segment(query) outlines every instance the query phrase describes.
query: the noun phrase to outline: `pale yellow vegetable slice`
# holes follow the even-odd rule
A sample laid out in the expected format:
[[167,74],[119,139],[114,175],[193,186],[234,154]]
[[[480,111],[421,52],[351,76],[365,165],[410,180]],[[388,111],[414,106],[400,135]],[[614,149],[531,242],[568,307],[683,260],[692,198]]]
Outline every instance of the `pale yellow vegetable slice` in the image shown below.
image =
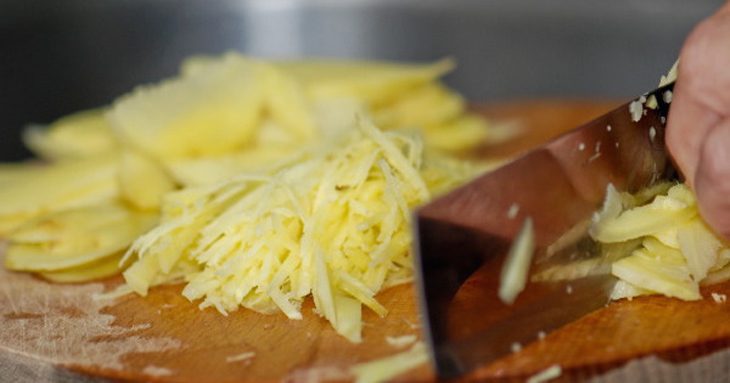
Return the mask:
[[5,259],[6,267],[15,270],[40,271],[57,271],[92,263],[124,250],[137,237],[153,226],[157,221],[157,215],[134,212],[120,205],[106,204],[69,210],[51,214],[30,222],[19,229],[11,236]]
[[721,242],[701,220],[697,218],[679,228],[677,232],[677,238],[679,246],[687,262],[688,267],[695,281],[700,281],[706,277],[709,271],[717,263],[719,252],[723,245]]
[[37,215],[37,213],[23,212],[19,212],[21,213],[7,214],[0,217],[0,238],[6,237],[8,233],[12,232],[15,229],[20,226],[24,223],[30,220]]
[[381,317],[383,317],[387,314],[388,310],[374,298],[374,292],[367,287],[363,282],[341,270],[337,270],[338,287],[343,291],[358,299],[362,303],[375,312]]
[[670,200],[680,201],[688,206],[696,206],[696,199],[694,194],[690,188],[685,184],[677,184],[668,189],[666,193]]
[[[302,85],[308,94],[316,101],[317,99],[358,98],[363,100],[369,105],[378,106],[392,101],[415,88],[433,81],[454,68],[454,61],[446,59],[430,64],[408,64],[379,61],[363,61],[328,59],[312,60],[300,60],[276,61],[272,63],[275,68]],[[211,65],[215,64],[220,58],[209,56],[194,56],[185,60],[181,67],[182,76],[193,76],[205,71]],[[223,57],[229,60],[254,60],[231,51]]]
[[429,65],[407,64],[399,64],[382,62],[323,60],[309,60],[305,61],[285,61],[273,63],[277,67],[302,83],[314,99],[329,98],[345,98],[356,97],[363,100],[370,106],[376,106],[388,103],[415,87],[432,81],[451,70],[455,66],[451,60],[443,60]]
[[253,148],[237,153],[224,156],[207,157],[192,159],[178,159],[166,161],[166,165],[174,179],[185,186],[198,186],[215,184],[229,180],[242,173],[251,173],[256,172],[269,173],[289,163],[288,158],[297,151],[283,145],[271,146],[267,145]]
[[662,75],[660,79],[659,86],[660,87],[661,87],[668,84],[677,79],[679,60],[677,60],[670,69],[666,75]]
[[528,280],[528,276],[530,267],[534,253],[534,232],[532,219],[528,217],[524,222],[522,227],[513,242],[504,263],[500,276],[500,283],[498,293],[499,298],[506,304],[512,304],[525,287]]
[[617,300],[626,298],[630,300],[635,297],[645,295],[651,295],[656,294],[656,292],[641,288],[623,280],[617,281],[612,290],[610,296],[610,300]]
[[667,246],[656,238],[648,236],[643,239],[641,244],[643,248],[656,257],[661,259],[683,263],[686,263],[686,258],[682,252],[675,249]]
[[422,342],[417,342],[412,348],[407,351],[371,361],[354,365],[350,370],[355,377],[355,382],[360,383],[374,383],[385,382],[427,362],[429,357],[426,345]]
[[612,274],[638,288],[656,292],[670,297],[674,297],[686,300],[696,300],[701,299],[697,282],[693,281],[683,257],[681,253],[674,249],[665,246],[660,253],[652,253],[645,248],[634,251],[631,256],[622,259],[612,264]]
[[354,97],[333,98],[313,100],[313,105],[315,117],[322,136],[329,137],[349,132],[357,128],[356,121],[352,116],[370,116],[370,110],[365,101]]
[[253,60],[252,58],[248,58],[236,52],[227,52],[221,56],[204,55],[200,54],[187,57],[180,63],[179,73],[181,77],[191,77],[197,75],[202,72],[205,72],[211,65],[215,65],[217,61],[221,60],[222,57],[229,56],[234,56],[233,59],[246,59]]
[[633,207],[646,204],[652,201],[657,195],[666,195],[669,189],[677,185],[676,183],[668,181],[663,181],[648,187],[644,188],[633,194],[625,193],[621,193],[626,208]]
[[710,268],[710,272],[717,271],[726,267],[730,262],[730,245],[727,244],[727,242],[724,242],[723,248],[718,251],[718,255],[716,263]]
[[67,161],[48,165],[41,168],[35,168],[26,175],[18,175],[13,181],[3,185],[0,189],[0,234],[4,234],[31,218],[47,213],[80,206],[86,206],[113,199],[118,196],[118,189],[116,179],[116,156],[107,156],[79,161]]
[[332,287],[330,283],[328,270],[324,258],[324,254],[320,251],[315,250],[314,259],[314,283],[312,287],[312,295],[314,299],[315,305],[322,316],[335,326],[337,326],[337,311],[335,307],[334,295],[332,291]]
[[373,111],[374,121],[384,129],[408,127],[425,127],[440,124],[455,119],[464,112],[464,101],[462,97],[437,83],[427,83],[403,94],[391,104],[386,104]]
[[[694,198],[685,185],[663,182],[641,190],[637,194],[618,193],[613,185],[609,184],[602,210],[594,215],[593,224],[589,232],[595,240],[606,243],[623,241],[642,237],[646,235],[652,235],[659,237],[670,246],[676,244],[676,239],[672,237],[677,226],[677,222],[683,222],[689,220],[697,214],[694,208]],[[650,204],[645,203],[654,199]]]
[[143,210],[158,210],[162,200],[163,195],[174,190],[176,186],[172,179],[167,174],[159,162],[154,159],[132,150],[124,150],[121,154],[118,177],[121,197],[138,209]]
[[491,143],[500,142],[512,137],[515,130],[511,128],[507,129],[501,129],[496,127],[490,126],[488,122],[480,116],[474,115],[464,115],[457,118],[424,128],[424,139],[427,145],[441,150],[453,152],[462,152],[471,150],[487,143]]
[[545,383],[550,381],[556,379],[562,375],[562,369],[560,365],[552,365],[546,369],[532,376],[527,379],[526,383]]
[[[723,267],[712,271],[708,274],[706,278],[701,281],[701,285],[710,285],[724,282],[730,280],[730,265],[726,265]],[[721,258],[730,257],[730,249],[726,248],[721,251]]]
[[0,163],[0,187],[17,182],[22,182],[28,179],[31,175],[39,172],[43,169],[44,165],[42,162],[21,162],[19,163]]
[[[631,254],[635,250],[642,246],[642,240],[632,240],[630,241],[607,244],[600,244],[600,256],[596,256],[586,259],[576,259],[575,261],[553,265],[536,272],[531,275],[531,281],[562,281],[573,280],[593,275],[600,275],[610,273],[612,263]],[[577,237],[570,243],[574,243],[581,238],[584,231],[576,231]],[[579,255],[577,252],[573,255]]]
[[347,131],[353,127],[354,115],[371,115],[382,129],[408,128],[423,131],[427,144],[441,150],[454,151],[470,150],[487,142],[497,142],[513,136],[516,129],[491,126],[481,117],[467,113],[461,96],[435,81],[453,65],[447,60],[428,65],[326,60],[291,61],[270,63],[249,59],[231,52],[222,58],[196,57],[185,61],[182,70],[184,77],[196,76],[222,61],[237,61],[254,62],[260,67],[264,84],[264,112],[271,121],[259,127],[256,142],[261,143],[294,144],[315,134],[326,135]]
[[624,199],[621,194],[615,188],[612,183],[609,183],[606,188],[604,202],[601,209],[592,216],[592,226],[589,230],[590,235],[596,238],[596,231],[607,222],[610,222],[618,218],[624,209],[625,206]]
[[235,56],[226,56],[222,59],[214,61],[190,75],[167,80],[159,84],[141,87],[117,100],[108,115],[113,129],[124,142],[149,154],[164,158],[192,157],[208,155],[220,155],[240,149],[253,142],[263,105],[264,95],[264,85],[260,64]]
[[41,277],[50,281],[60,283],[78,283],[91,281],[93,280],[106,278],[118,274],[120,271],[119,262],[123,254],[119,254],[110,256],[94,262],[71,268],[54,271],[50,271],[38,272]]
[[130,211],[118,203],[111,202],[107,204],[96,205],[65,210],[41,216],[29,222],[15,230],[8,236],[12,243],[32,244],[39,245],[46,243],[67,242],[72,239],[78,242],[94,242],[94,239],[86,235],[91,230],[102,229],[125,221],[130,215]]
[[619,242],[663,232],[672,228],[679,222],[685,222],[697,215],[696,209],[682,201],[666,196],[658,196],[650,204],[633,208],[622,212],[618,217],[600,222],[591,228],[591,235],[595,240],[606,243]]
[[123,273],[126,283],[134,292],[143,296],[146,296],[149,288],[152,284],[160,270],[159,262],[156,256],[151,255],[137,261],[126,270]]
[[334,296],[334,304],[336,311],[336,315],[337,321],[334,327],[338,333],[342,335],[353,343],[360,343],[362,340],[362,305],[358,300],[339,294]]
[[31,126],[23,131],[23,140],[26,146],[32,150],[39,157],[51,160],[62,160],[86,158],[94,156],[105,155],[115,150],[118,144],[105,117],[106,109],[96,109],[75,113],[62,118],[46,127],[38,126]]
[[315,121],[314,112],[310,101],[302,84],[281,70],[267,64],[264,66],[265,80],[264,91],[265,105],[274,121],[286,130],[293,139],[304,140],[313,138],[318,131]]
[[680,249],[680,245],[678,239],[678,235],[679,225],[671,227],[659,232],[652,233],[651,235],[665,245],[676,249]]
[[289,74],[270,64],[263,61],[245,57],[235,53],[228,53],[220,58],[200,56],[189,58],[182,64],[181,71],[184,77],[193,77],[210,70],[222,61],[239,62],[247,62],[258,67],[258,79],[261,83],[263,110],[273,122],[273,125],[262,124],[258,129],[258,135],[266,135],[272,133],[269,131],[280,129],[278,140],[286,142],[301,144],[302,140],[310,139],[320,132],[316,122],[314,108],[304,84]]

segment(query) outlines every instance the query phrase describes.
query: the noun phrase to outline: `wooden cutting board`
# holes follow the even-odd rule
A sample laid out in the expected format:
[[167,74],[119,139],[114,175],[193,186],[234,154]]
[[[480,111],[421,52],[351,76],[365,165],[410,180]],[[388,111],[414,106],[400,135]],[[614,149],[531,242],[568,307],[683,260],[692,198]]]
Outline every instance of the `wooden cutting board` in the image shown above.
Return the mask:
[[[111,289],[122,281],[119,277],[99,283],[72,285],[50,284],[27,275],[0,270],[0,382],[138,381],[175,382],[341,381],[351,379],[347,369],[354,364],[389,355],[400,351],[386,342],[386,336],[421,334],[413,285],[398,286],[382,293],[377,297],[391,312],[382,319],[364,309],[364,341],[356,346],[337,335],[326,322],[313,313],[311,300],[304,304],[304,320],[290,321],[280,314],[266,316],[242,309],[225,317],[212,309],[201,310],[180,296],[181,286],[165,286],[153,289],[147,298],[129,295],[113,302],[92,300],[93,294]],[[690,303],[659,297],[649,297],[614,303],[550,334],[543,340],[526,346],[522,351],[499,360],[473,373],[465,380],[519,381],[556,363],[563,367],[562,381],[587,380],[613,382],[682,381],[687,382],[730,381],[730,304],[715,303],[709,296],[711,292],[730,294],[730,283],[702,290],[706,300]],[[488,106],[478,109],[494,119],[513,121],[524,129],[524,135],[511,142],[483,149],[485,155],[510,155],[521,152],[610,109],[619,103],[600,102],[584,103],[558,101],[539,101]],[[433,372],[425,365],[399,377],[397,381],[433,381]],[[256,356],[247,360],[237,360],[237,356],[253,351]]]

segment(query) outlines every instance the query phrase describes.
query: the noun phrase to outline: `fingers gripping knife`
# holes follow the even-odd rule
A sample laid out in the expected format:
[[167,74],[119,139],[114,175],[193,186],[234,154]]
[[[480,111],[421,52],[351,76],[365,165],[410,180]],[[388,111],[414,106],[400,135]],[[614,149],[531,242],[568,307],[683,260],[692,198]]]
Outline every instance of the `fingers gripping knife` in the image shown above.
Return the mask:
[[[549,142],[502,167],[420,208],[414,220],[417,275],[422,315],[433,361],[439,377],[455,377],[507,354],[516,346],[533,341],[541,334],[556,328],[607,304],[610,292],[616,281],[610,274],[610,264],[601,261],[601,246],[591,241],[587,234],[591,216],[602,204],[607,185],[611,183],[619,190],[635,191],[675,175],[664,147],[664,126],[669,108],[671,84],[649,93]],[[504,303],[497,296],[502,265],[511,243],[527,217],[534,221],[535,249],[526,287],[511,306]],[[545,277],[551,270],[564,269],[561,281]],[[650,109],[645,101],[655,99],[656,107]]]

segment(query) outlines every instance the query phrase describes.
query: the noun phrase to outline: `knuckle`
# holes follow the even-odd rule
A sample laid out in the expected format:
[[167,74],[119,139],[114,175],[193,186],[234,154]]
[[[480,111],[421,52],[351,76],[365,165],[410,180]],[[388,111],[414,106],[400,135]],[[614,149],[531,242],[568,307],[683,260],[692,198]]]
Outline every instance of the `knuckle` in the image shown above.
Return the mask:
[[730,201],[730,119],[725,119],[706,135],[702,148],[701,153],[699,173],[698,177],[701,177],[706,187],[713,191],[712,194],[725,201]]
[[702,177],[708,186],[715,190],[717,194],[722,194],[726,196],[730,196],[730,164],[719,160],[710,156],[704,156],[704,152],[699,171],[700,175],[697,177]]
[[665,144],[669,152],[674,157],[679,157],[683,155],[684,146],[681,143],[679,139],[680,135],[678,133],[678,129],[667,129],[665,133]]
[[730,58],[730,45],[726,44],[730,36],[730,11],[720,13],[700,23],[695,27],[686,40],[680,53],[679,77],[684,86],[692,93],[699,95],[710,93],[714,97],[718,96],[717,92],[722,88],[722,92],[730,82],[730,76],[725,65]]
[[697,26],[688,37],[680,53],[679,77],[683,85],[693,90],[697,90],[697,87],[701,84],[703,76],[700,75],[707,71],[707,53],[711,38],[709,23],[706,21]]
[[[708,134],[705,140],[703,151],[703,159],[706,163],[711,175],[724,176],[730,176],[730,157],[727,152],[730,147],[730,120],[726,119],[712,130]],[[730,181],[730,177],[727,179]]]

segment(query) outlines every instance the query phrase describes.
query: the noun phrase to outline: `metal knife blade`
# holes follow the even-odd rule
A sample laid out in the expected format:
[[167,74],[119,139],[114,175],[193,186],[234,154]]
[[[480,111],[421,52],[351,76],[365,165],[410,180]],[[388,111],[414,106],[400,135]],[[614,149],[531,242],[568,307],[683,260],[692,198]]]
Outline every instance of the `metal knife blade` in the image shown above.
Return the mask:
[[[591,216],[602,204],[607,186],[610,182],[619,190],[634,192],[675,175],[664,146],[664,127],[669,108],[665,93],[673,90],[672,84],[655,90],[537,148],[491,173],[486,174],[418,209],[415,213],[414,225],[417,280],[423,322],[434,365],[440,378],[455,377],[507,354],[542,335],[605,305],[616,280],[610,274],[610,266],[601,256],[608,250],[591,241],[587,233]],[[534,221],[536,250],[530,269],[530,282],[512,305],[505,305],[497,296],[501,267],[511,243],[527,217]],[[649,108],[642,101],[653,98],[657,101],[656,108]]]

